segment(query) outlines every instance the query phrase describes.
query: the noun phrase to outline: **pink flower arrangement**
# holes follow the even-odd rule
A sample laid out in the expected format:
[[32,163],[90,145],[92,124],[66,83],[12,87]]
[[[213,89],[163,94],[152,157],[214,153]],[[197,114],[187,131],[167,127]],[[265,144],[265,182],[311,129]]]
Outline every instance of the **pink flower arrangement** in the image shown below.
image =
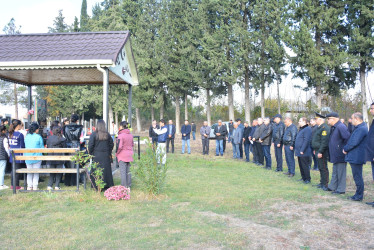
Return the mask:
[[34,114],[34,110],[29,110],[28,113],[28,115],[33,115]]
[[108,189],[104,192],[104,196],[109,200],[129,200],[130,198],[130,188],[118,185],[119,186],[114,186]]

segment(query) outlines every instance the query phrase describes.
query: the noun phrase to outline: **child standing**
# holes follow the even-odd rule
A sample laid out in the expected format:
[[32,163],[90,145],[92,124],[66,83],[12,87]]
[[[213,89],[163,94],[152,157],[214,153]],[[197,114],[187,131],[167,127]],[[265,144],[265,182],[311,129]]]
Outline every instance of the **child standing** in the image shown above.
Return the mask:
[[[35,123],[32,123],[29,128],[28,133],[25,139],[25,147],[28,148],[33,149],[40,148],[44,148],[44,145],[42,137],[38,134],[39,132],[39,125]],[[38,190],[39,174],[37,173],[33,173],[31,174],[27,174],[27,190]],[[41,166],[41,160],[25,160],[28,169],[39,169]],[[40,156],[43,154],[41,153],[26,153],[23,155],[28,156]]]

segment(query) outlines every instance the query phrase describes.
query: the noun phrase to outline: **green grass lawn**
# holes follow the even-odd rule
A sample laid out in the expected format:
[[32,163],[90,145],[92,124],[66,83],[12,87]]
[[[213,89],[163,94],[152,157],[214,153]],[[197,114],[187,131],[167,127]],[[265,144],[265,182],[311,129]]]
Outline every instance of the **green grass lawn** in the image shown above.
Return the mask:
[[[339,228],[346,233],[354,230],[370,243],[374,244],[369,236],[372,232],[369,226],[374,224],[374,210],[365,205],[347,201],[344,196],[338,197],[297,181],[298,175],[291,179],[280,173],[266,170],[252,164],[212,156],[182,155],[168,155],[169,168],[165,191],[156,199],[151,199],[139,190],[136,179],[133,183],[130,201],[109,201],[90,190],[80,192],[42,193],[24,193],[13,195],[10,190],[0,191],[0,235],[1,249],[130,249],[162,249],[166,248],[183,249],[204,249],[208,248],[223,249],[264,248],[301,248],[348,247],[343,234],[336,236],[329,227]],[[358,222],[358,217],[347,220],[343,215],[357,212],[366,223]],[[319,173],[312,170],[312,177],[315,184],[319,182]],[[373,184],[368,184],[367,189],[372,191],[366,196],[373,199]],[[320,239],[326,245],[315,245],[314,239]],[[371,169],[365,167],[365,176],[371,175]],[[116,184],[120,183],[120,179],[115,179]],[[311,229],[307,228],[311,225],[315,226]],[[39,188],[45,188],[45,183]],[[350,173],[349,166],[346,173]]]

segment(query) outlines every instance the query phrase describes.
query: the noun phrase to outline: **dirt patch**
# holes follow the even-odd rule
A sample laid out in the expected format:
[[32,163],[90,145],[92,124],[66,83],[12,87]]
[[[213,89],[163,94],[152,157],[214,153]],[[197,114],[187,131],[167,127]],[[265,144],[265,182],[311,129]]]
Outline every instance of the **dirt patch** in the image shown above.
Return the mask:
[[212,220],[219,221],[227,226],[229,231],[234,231],[241,234],[246,237],[251,244],[247,248],[256,249],[301,249],[305,248],[318,249],[374,249],[374,209],[361,203],[354,203],[347,201],[343,201],[336,198],[334,201],[324,201],[320,199],[315,199],[319,203],[311,204],[287,202],[278,202],[258,215],[255,220],[241,219],[229,214],[219,214],[209,211],[203,212],[199,212],[199,215]]

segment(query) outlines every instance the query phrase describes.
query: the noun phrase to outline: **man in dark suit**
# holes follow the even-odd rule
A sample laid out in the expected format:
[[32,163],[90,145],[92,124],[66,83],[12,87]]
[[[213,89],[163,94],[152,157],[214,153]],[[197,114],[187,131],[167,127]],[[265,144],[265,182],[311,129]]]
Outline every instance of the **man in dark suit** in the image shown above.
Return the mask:
[[166,152],[169,153],[169,143],[171,142],[172,149],[171,152],[174,153],[174,141],[176,129],[175,125],[174,125],[172,120],[169,120],[169,123],[167,127],[168,131],[167,133],[168,135],[167,139]]
[[250,158],[250,150],[249,152],[250,147],[250,143],[249,138],[252,128],[250,127],[248,122],[245,122],[244,125],[243,141],[244,145],[246,160],[246,162],[249,162]]
[[190,141],[191,125],[189,125],[189,121],[187,120],[185,120],[185,124],[183,125],[181,129],[182,137],[182,154],[184,154],[185,150],[185,145],[187,145],[188,153],[189,154],[191,154]]
[[[242,130],[241,131],[241,135],[243,136],[244,132],[244,126],[241,122],[241,120],[239,117],[238,119],[236,119],[237,124],[238,122],[238,129]],[[243,143],[242,139],[244,138],[241,138],[240,141],[239,145],[240,159],[243,159]]]
[[155,120],[153,120],[151,125],[149,129],[149,138],[152,143],[152,144],[154,148],[155,149],[157,145],[158,136],[159,135],[154,132],[153,128],[159,129],[159,125],[157,125],[157,121]]
[[226,139],[227,131],[226,125],[222,124],[222,121],[220,120],[218,120],[218,124],[214,129],[214,133],[216,137],[216,156],[220,156],[219,155],[223,156],[224,149],[223,148],[223,140],[225,140]]

